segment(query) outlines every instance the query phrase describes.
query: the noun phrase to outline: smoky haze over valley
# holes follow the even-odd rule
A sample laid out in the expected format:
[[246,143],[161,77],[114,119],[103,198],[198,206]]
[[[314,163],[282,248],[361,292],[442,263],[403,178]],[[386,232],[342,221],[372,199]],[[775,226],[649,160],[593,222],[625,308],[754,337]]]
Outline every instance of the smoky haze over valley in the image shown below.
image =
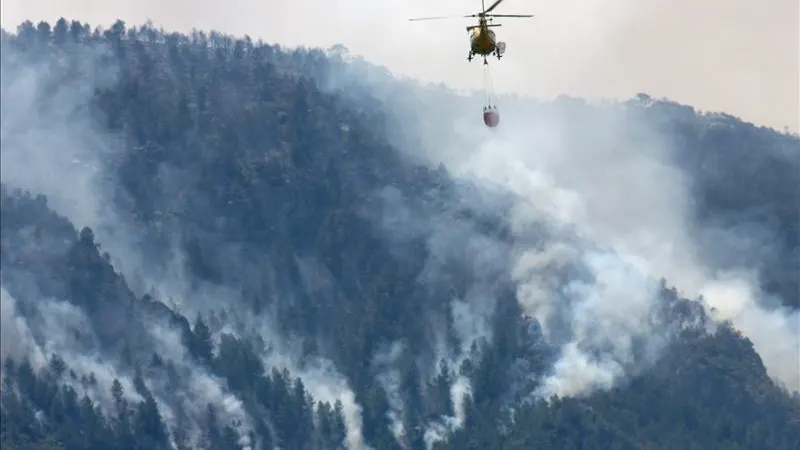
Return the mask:
[[[588,3],[607,23],[576,14],[569,51],[549,53],[555,73],[528,72],[512,56],[520,23],[502,28],[510,44],[508,56],[493,66],[510,87],[528,73],[572,97],[546,102],[500,94],[501,126],[490,131],[480,123],[481,97],[398,77],[414,68],[384,58],[403,54],[397,43],[386,43],[386,55],[353,37],[396,18],[459,11],[448,1],[433,10],[390,3],[361,10],[343,1],[336,13],[355,34],[327,35],[321,7],[293,29],[285,23],[309,3],[286,3],[262,18],[238,5],[170,4],[174,11],[146,3],[130,4],[104,19],[106,2],[84,12],[32,11],[36,3],[5,3],[3,14],[0,146],[2,189],[2,336],[2,448],[412,450],[561,448],[566,449],[793,449],[800,440],[800,307],[798,249],[800,138],[705,110],[705,100],[744,118],[767,110],[731,94],[735,88],[701,89],[720,72],[671,95],[640,64],[620,91],[625,100],[597,105],[579,99],[612,88],[588,82],[590,54],[633,64],[624,24],[643,14],[669,18],[669,11]],[[479,63],[467,66],[465,40],[456,32],[436,44],[402,43],[427,49],[418,56],[445,66],[450,54],[471,73],[480,73]],[[501,12],[567,15],[563,8],[508,0]],[[352,52],[287,48],[306,35],[324,48],[342,41]],[[786,104],[766,78],[767,63],[748,68]],[[458,74],[415,73],[458,83]],[[9,10],[32,22],[6,24]],[[386,27],[388,37],[402,34],[406,23]],[[199,30],[185,35],[160,31],[160,27]],[[39,23],[50,14],[69,16],[67,21]],[[783,65],[787,60],[764,51],[757,55]],[[243,33],[265,37],[266,45],[243,39]],[[136,28],[147,16],[159,22]],[[589,36],[602,36],[589,51]]]
[[[507,0],[494,12],[510,14],[536,14],[534,19],[502,19],[499,37],[508,43],[507,58],[494,66],[496,89],[549,99],[563,94],[591,98],[628,98],[639,92],[665,97],[709,111],[724,111],[760,125],[800,132],[800,8],[795,0],[710,0],[699,2],[687,0],[568,0],[554,1]],[[466,64],[468,19],[410,23],[408,17],[469,14],[478,11],[480,1],[447,0],[432,2],[421,0],[390,0],[378,2],[363,0],[299,0],[279,2],[244,0],[219,1],[201,0],[137,1],[3,0],[1,24],[8,29],[31,17],[54,21],[59,17],[76,18],[93,23],[110,23],[122,16],[131,26],[151,20],[169,30],[216,29],[290,46],[301,45],[326,48],[340,42],[354,52],[399,74],[460,88],[480,88],[482,81],[479,64]]]

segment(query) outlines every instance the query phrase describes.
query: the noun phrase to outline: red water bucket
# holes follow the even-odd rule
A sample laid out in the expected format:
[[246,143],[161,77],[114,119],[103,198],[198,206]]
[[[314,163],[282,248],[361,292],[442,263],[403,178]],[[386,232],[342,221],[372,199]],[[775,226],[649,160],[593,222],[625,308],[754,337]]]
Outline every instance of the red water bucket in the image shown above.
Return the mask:
[[496,127],[499,123],[499,114],[496,110],[492,109],[485,109],[483,115],[483,119],[486,126],[491,128]]

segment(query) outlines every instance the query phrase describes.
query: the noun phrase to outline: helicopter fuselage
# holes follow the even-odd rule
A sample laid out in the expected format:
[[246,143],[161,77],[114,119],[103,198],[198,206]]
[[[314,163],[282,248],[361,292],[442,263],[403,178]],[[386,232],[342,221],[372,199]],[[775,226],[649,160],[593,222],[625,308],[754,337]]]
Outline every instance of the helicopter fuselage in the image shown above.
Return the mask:
[[497,42],[496,33],[489,28],[500,26],[499,24],[487,24],[485,20],[481,20],[478,25],[467,27],[467,29],[470,34],[470,50],[467,58],[470,62],[475,55],[482,55],[485,65],[487,62],[487,57],[493,55],[500,59],[505,51],[506,46],[504,42]]
[[492,54],[496,48],[496,36],[493,31],[483,27],[479,26],[471,29],[471,33],[470,40],[472,53],[475,54],[487,56]]
[[477,13],[460,16],[443,16],[416,18],[408,19],[411,20],[428,20],[452,18],[458,17],[463,18],[477,18],[479,22],[475,25],[467,26],[466,29],[470,36],[470,47],[467,59],[470,62],[477,54],[482,57],[484,64],[488,64],[487,59],[490,55],[496,56],[500,60],[505,53],[506,43],[498,41],[495,32],[489,29],[503,25],[491,23],[497,17],[515,18],[534,17],[531,15],[509,14],[493,14],[492,11],[504,0],[494,0],[492,4],[487,8],[485,6],[485,0],[481,0],[481,11]]

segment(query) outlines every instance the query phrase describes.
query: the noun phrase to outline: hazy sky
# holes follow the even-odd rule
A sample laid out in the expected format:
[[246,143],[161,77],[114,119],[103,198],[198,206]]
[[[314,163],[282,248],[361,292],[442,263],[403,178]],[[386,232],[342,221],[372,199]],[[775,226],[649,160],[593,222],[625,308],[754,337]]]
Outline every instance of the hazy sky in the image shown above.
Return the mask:
[[[536,14],[534,19],[504,19],[497,33],[507,44],[506,58],[493,64],[494,87],[499,91],[514,91],[547,99],[563,94],[593,98],[610,97],[627,98],[639,92],[690,104],[701,110],[725,111],[758,124],[800,131],[800,81],[798,65],[800,58],[800,13],[797,0],[506,0],[494,12]],[[474,13],[480,8],[479,0],[288,0],[281,2],[274,0],[2,0],[2,26],[12,29],[25,19],[53,21],[61,16],[106,27],[119,17],[132,25],[150,20],[168,30],[214,29],[283,44],[327,47],[338,42],[369,60],[389,67],[392,71],[428,81],[443,82],[457,88],[481,87],[483,74],[479,60],[468,63],[467,19],[408,23],[409,17]]]

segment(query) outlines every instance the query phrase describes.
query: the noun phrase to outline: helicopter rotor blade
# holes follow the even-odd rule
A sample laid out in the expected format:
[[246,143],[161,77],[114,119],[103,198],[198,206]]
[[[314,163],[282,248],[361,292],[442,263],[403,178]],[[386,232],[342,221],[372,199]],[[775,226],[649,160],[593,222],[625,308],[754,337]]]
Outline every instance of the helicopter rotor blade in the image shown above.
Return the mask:
[[434,20],[448,19],[461,18],[465,18],[474,17],[477,15],[465,15],[461,16],[437,16],[427,17],[415,18],[407,19],[410,21]]
[[485,17],[495,17],[516,18],[527,18],[536,17],[533,15],[527,15],[507,14],[489,14]]
[[484,15],[490,12],[498,6],[503,0],[498,0],[493,3],[493,4],[488,7],[490,8],[485,9],[483,12]]

